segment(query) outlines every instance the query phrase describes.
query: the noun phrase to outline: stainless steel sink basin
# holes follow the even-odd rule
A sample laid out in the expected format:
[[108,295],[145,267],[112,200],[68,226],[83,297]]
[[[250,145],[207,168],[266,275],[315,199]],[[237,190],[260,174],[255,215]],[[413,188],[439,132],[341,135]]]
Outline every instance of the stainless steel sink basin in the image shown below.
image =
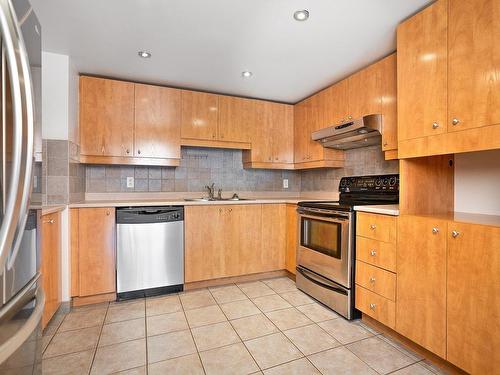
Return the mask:
[[203,197],[201,198],[184,198],[184,201],[195,201],[204,202],[213,201],[216,199],[212,199]]
[[254,199],[240,198],[224,198],[218,199],[220,198],[214,198],[202,197],[200,198],[184,198],[185,201],[203,202],[216,201],[250,201]]

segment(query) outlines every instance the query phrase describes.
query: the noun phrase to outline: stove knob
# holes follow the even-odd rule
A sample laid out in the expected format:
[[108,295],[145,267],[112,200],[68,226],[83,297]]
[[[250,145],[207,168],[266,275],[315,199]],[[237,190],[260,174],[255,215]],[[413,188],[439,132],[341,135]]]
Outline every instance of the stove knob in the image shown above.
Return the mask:
[[389,179],[388,178],[384,178],[383,180],[383,184],[384,186],[388,186],[389,182]]
[[348,179],[350,180],[347,180],[347,186],[350,186],[348,187],[352,186],[352,179]]
[[346,186],[346,182],[348,182],[344,179],[341,179],[340,185],[341,187],[345,187]]
[[379,177],[378,177],[375,182],[375,186],[380,187],[382,184],[382,179]]
[[396,177],[391,177],[389,181],[389,185],[392,186],[394,186],[396,183]]

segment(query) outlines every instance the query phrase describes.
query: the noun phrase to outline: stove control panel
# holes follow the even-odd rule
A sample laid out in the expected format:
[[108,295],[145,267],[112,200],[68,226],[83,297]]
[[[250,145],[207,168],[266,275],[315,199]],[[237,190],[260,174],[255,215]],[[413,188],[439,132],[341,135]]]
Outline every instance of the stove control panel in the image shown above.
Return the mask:
[[358,176],[352,177],[343,177],[340,181],[339,188],[339,192],[343,193],[358,192],[367,192],[388,191],[399,192],[399,174],[391,174],[389,175]]

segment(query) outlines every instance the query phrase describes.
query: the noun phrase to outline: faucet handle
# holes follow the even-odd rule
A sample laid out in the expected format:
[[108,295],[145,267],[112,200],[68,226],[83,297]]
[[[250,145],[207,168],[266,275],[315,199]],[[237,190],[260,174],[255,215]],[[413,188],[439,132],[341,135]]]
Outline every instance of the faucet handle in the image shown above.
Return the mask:
[[218,191],[218,199],[222,199],[222,188],[219,188]]

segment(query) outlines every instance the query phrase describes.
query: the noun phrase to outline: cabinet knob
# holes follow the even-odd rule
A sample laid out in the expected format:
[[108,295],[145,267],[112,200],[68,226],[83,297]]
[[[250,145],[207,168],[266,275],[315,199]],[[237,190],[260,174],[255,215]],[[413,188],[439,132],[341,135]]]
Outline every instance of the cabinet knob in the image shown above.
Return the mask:
[[369,307],[370,307],[371,310],[375,310],[376,306],[376,304],[372,303],[371,303]]
[[370,255],[372,256],[376,256],[376,254],[377,254],[375,250],[371,250]]
[[126,149],[126,153],[129,154],[130,152],[130,150],[128,149]]
[[141,153],[141,151],[139,149],[138,152],[139,156]]
[[432,233],[435,234],[436,234],[440,231],[439,230],[437,227],[433,227],[432,229]]
[[222,208],[219,208],[219,213],[222,213]]
[[388,142],[384,142],[383,145],[384,147],[388,146]]
[[232,208],[229,208],[228,211],[231,212],[232,212]]
[[432,128],[435,129],[439,128],[439,124],[436,122],[435,121],[432,125]]
[[460,123],[460,120],[456,118],[453,118],[452,121],[452,125],[456,126],[457,125]]
[[352,115],[349,115],[348,118],[350,120],[353,118]]
[[212,138],[215,139],[216,137],[216,135],[214,134],[212,134]]
[[272,161],[272,157],[268,157],[268,161]]
[[371,224],[370,227],[371,230],[375,230],[377,226],[375,224]]
[[277,161],[280,159],[277,157],[274,159]]
[[373,283],[371,284],[375,283],[376,280],[375,277],[370,277],[369,281],[371,282],[369,283]]
[[108,209],[106,212],[107,217],[108,216],[110,215],[110,211]]
[[461,233],[455,230],[454,229],[451,233],[452,237],[455,238],[459,236],[460,234]]
[[53,219],[49,219],[51,220],[44,221],[44,223],[51,224],[52,224],[56,221]]

